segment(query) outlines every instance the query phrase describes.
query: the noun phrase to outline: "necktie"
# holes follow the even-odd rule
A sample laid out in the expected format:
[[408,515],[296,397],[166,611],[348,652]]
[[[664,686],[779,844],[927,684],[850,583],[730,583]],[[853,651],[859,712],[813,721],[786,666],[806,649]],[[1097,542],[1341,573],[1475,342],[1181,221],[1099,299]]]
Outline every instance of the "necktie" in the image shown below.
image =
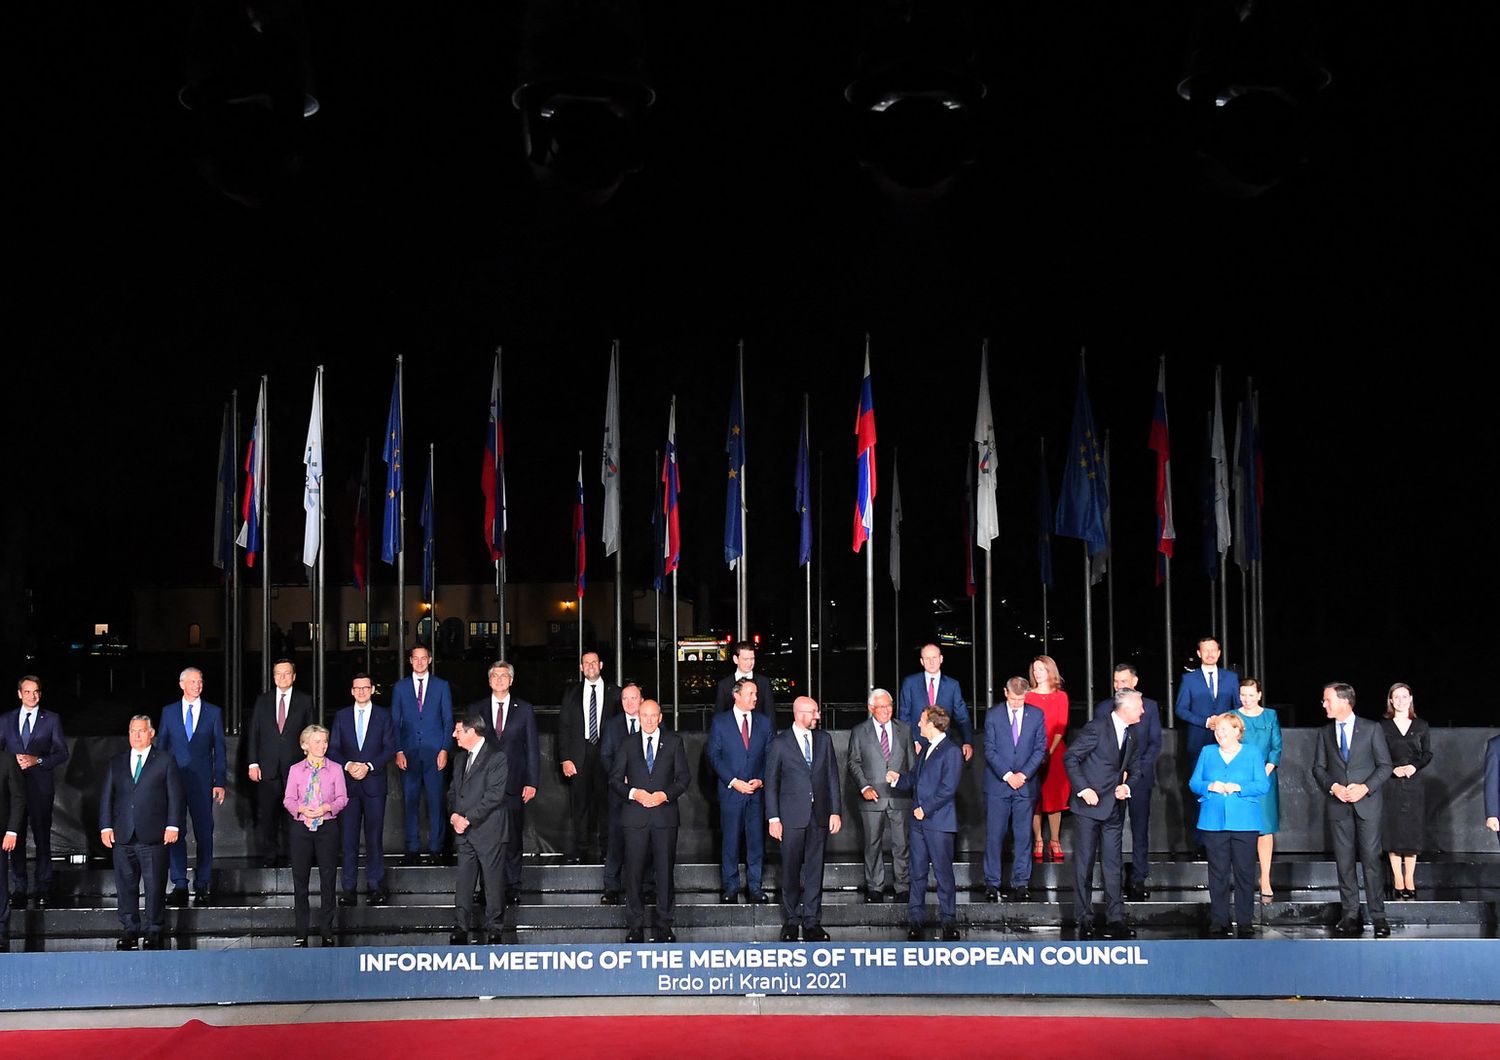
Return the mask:
[[189,742],[192,740],[195,729],[194,709],[190,706],[186,712],[184,723],[186,738]]
[[31,714],[28,712],[25,717],[20,732],[21,740],[23,747],[29,747],[29,742],[32,731],[32,727]]
[[742,740],[745,750],[749,751],[750,743],[750,735],[748,715],[744,715],[741,721],[741,732]]
[[628,730],[630,735],[635,735],[638,731],[635,718],[632,717],[627,719]]
[[359,750],[363,751],[363,743],[365,738],[367,721],[366,716],[366,712],[364,708],[356,709],[357,746]]
[[1013,745],[1018,745],[1019,741],[1021,711],[1012,708],[1010,712],[1011,716],[1011,730],[1013,741]]
[[890,758],[891,748],[887,727],[883,725],[878,725],[880,745],[884,759],[888,763]]
[[143,758],[141,754],[137,752],[134,757],[133,780],[138,782],[142,770]]
[[501,703],[497,711],[497,734],[503,733],[508,711],[508,701]]
[[1216,670],[1208,674],[1208,683],[1211,699],[1216,697]]
[[286,705],[286,696],[283,692],[279,697],[277,716],[277,727],[279,733],[283,733],[287,716]]
[[420,714],[423,710],[425,695],[425,679],[419,677],[417,680],[417,701]]
[[1341,757],[1344,762],[1348,762],[1349,756],[1348,729],[1347,724],[1340,722],[1338,726],[1339,731],[1340,751]]
[[812,761],[812,748],[810,738],[810,734],[803,734],[803,750],[805,759],[809,767],[811,767]]
[[654,772],[654,762],[655,758],[654,751],[654,736],[648,736],[646,742],[646,761],[648,772]]
[[587,738],[591,744],[597,742],[598,736],[598,724],[597,686],[590,684],[588,723]]
[[935,676],[929,678],[928,699],[928,705],[932,706],[936,704],[937,700],[936,695],[937,679]]

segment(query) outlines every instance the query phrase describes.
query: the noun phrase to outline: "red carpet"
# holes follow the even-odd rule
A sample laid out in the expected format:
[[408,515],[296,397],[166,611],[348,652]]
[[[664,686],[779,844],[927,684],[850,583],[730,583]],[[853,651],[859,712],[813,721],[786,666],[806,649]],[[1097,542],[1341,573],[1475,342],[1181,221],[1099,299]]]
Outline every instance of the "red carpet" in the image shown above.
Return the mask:
[[995,1057],[1005,1054],[1042,1058],[1080,1056],[1151,1060],[1212,1055],[1215,1059],[1317,1056],[1332,1049],[1341,1055],[1421,1054],[1451,1059],[1500,1056],[1500,1025],[1223,1018],[1183,1019],[1143,1018],[768,1016],[629,1017],[436,1020],[215,1027],[194,1020],[178,1028],[154,1028],[7,1032],[0,1035],[0,1055],[57,1057],[127,1055],[133,1060],[203,1056],[215,1059],[318,1055],[324,1048],[370,1060],[429,1056],[556,1055],[564,1046],[569,1056],[599,1055],[612,1059],[675,1056],[720,1060],[764,1060],[768,1057],[816,1057],[820,1060]]

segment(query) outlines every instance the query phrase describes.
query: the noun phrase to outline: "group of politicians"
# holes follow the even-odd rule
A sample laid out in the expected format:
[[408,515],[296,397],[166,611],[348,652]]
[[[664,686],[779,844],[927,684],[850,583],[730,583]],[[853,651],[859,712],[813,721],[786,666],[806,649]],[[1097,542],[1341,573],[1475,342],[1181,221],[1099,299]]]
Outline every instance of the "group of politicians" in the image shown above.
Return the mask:
[[[858,795],[867,901],[906,903],[909,940],[958,940],[954,862],[958,790],[966,763],[980,753],[985,814],[984,899],[1030,902],[1033,864],[1064,861],[1060,814],[1073,813],[1074,905],[1078,937],[1131,938],[1123,903],[1148,899],[1150,807],[1162,738],[1159,705],[1140,694],[1132,664],[1115,665],[1112,691],[1067,746],[1069,702],[1056,662],[1044,654],[1006,682],[978,741],[957,680],[943,673],[941,649],[928,643],[896,696],[878,687],[868,697],[869,718],[851,729],[843,769],[812,697],[794,699],[790,727],[777,731],[771,682],[755,670],[755,645],[740,641],[731,652],[735,670],[719,682],[706,751],[717,791],[723,903],[774,901],[762,877],[767,834],[780,845],[781,940],[827,941],[822,914],[824,849],[842,827],[844,776]],[[255,790],[257,841],[268,865],[290,862],[294,886],[294,946],[307,946],[314,926],[309,884],[316,865],[321,899],[315,923],[323,945],[334,945],[337,907],[356,904],[362,841],[367,904],[388,902],[383,834],[391,762],[402,784],[406,862],[435,862],[451,839],[456,868],[454,945],[500,942],[505,907],[519,901],[525,813],[542,780],[536,711],[512,692],[516,667],[502,659],[488,669],[489,695],[455,712],[450,684],[432,673],[430,652],[418,644],[387,708],[373,704],[374,680],[358,673],[330,729],[318,724],[291,660],[278,661],[249,721],[247,774]],[[680,801],[694,783],[684,742],[638,685],[606,682],[599,653],[587,650],[560,707],[556,748],[571,818],[564,858],[603,864],[603,905],[625,905],[626,942],[674,942],[674,881]],[[203,673],[188,667],[180,675],[181,696],[159,713],[129,719],[129,749],[108,762],[100,800],[100,838],[113,856],[122,949],[165,947],[165,907],[212,904],[213,809],[224,802],[227,779],[222,711],[203,699]],[[1174,711],[1186,728],[1195,845],[1208,861],[1211,935],[1253,938],[1255,901],[1269,902],[1282,742],[1276,712],[1263,704],[1259,681],[1219,666],[1219,641],[1206,635],[1197,642],[1198,667],[1184,675]],[[1382,721],[1355,716],[1355,689],[1337,681],[1322,690],[1329,723],[1316,741],[1312,775],[1327,799],[1341,901],[1336,935],[1362,934],[1357,866],[1362,864],[1373,934],[1388,936],[1381,851],[1388,855],[1392,894],[1410,899],[1426,813],[1418,774],[1432,762],[1431,739],[1407,684],[1392,685]],[[18,681],[19,707],[0,718],[0,880],[0,949],[7,949],[11,904],[53,901],[50,838],[55,773],[69,755],[58,715],[40,708],[41,682],[29,674]],[[1500,736],[1485,752],[1485,825],[1500,833]],[[1102,866],[1104,915],[1094,915],[1092,880],[1096,859]],[[929,877],[937,884],[937,925],[925,909]],[[197,849],[190,889],[186,834],[190,822]],[[35,877],[28,876],[27,831],[35,844]],[[1132,839],[1128,872],[1123,844],[1127,827]]]

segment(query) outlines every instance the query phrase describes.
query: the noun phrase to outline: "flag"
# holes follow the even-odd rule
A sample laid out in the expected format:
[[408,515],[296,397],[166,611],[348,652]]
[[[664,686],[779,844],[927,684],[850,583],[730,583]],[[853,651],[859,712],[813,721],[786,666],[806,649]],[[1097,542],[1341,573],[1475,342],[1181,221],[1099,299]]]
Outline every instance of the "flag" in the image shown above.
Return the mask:
[[324,471],[323,458],[322,395],[321,390],[322,370],[320,366],[315,377],[312,406],[304,453],[305,480],[303,501],[305,516],[303,560],[305,566],[311,568],[316,565],[322,542],[322,492]]
[[261,546],[261,526],[266,470],[264,458],[264,442],[266,435],[266,379],[262,377],[255,417],[248,446],[245,464],[246,480],[242,512],[243,523],[235,543],[246,550],[246,566],[253,568]]
[[234,568],[234,494],[236,473],[233,449],[233,430],[231,404],[226,403],[223,414],[219,450],[214,531],[213,565],[223,572],[224,580],[228,580]]
[[1045,459],[1044,444],[1040,454],[1036,515],[1038,539],[1037,545],[1040,579],[1042,586],[1050,588],[1053,583],[1051,548],[1051,532],[1053,508]]
[[586,550],[584,492],[582,470],[582,456],[580,452],[577,482],[576,501],[573,514],[573,533],[575,540],[576,595],[580,603],[584,597],[586,584]]
[[430,449],[428,473],[420,515],[420,524],[424,530],[423,558],[422,563],[422,595],[429,603],[433,601],[435,588],[435,548],[434,485],[433,481],[434,463],[433,453]]
[[1108,504],[1106,474],[1100,440],[1095,428],[1087,392],[1085,372],[1081,366],[1073,419],[1054,527],[1056,534],[1086,540],[1089,556],[1095,555],[1109,546],[1104,520]]
[[726,495],[724,549],[725,562],[733,570],[743,552],[743,476],[746,456],[745,445],[742,385],[743,368],[742,361],[733,386],[725,449],[728,460],[728,481]]
[[1203,549],[1202,556],[1206,574],[1211,582],[1218,581],[1218,554],[1216,550],[1216,537],[1214,505],[1215,501],[1215,470],[1212,456],[1214,416],[1210,411],[1205,421],[1204,458],[1200,480],[1201,525]]
[[1103,520],[1106,543],[1105,548],[1089,557],[1090,586],[1097,585],[1106,577],[1112,548],[1112,535],[1111,514],[1109,497],[1110,471],[1111,458],[1109,440],[1106,433],[1103,449],[1103,476],[1106,488],[1103,515]]
[[812,527],[810,477],[809,422],[808,411],[805,403],[799,439],[796,473],[796,509],[799,515],[799,567],[805,566],[810,562],[812,553]]
[[654,486],[654,494],[652,511],[653,548],[652,555],[652,583],[655,590],[660,593],[664,586],[663,572],[666,537],[666,520],[664,510],[662,476],[657,476]]
[[986,343],[982,353],[978,400],[974,436],[977,447],[976,535],[979,547],[988,551],[992,540],[998,536],[999,530],[997,501],[996,446],[988,380]]
[[1221,555],[1227,552],[1232,542],[1232,532],[1229,509],[1229,467],[1226,455],[1222,406],[1222,369],[1216,369],[1214,405],[1212,416],[1211,439],[1211,454],[1213,481],[1213,510],[1216,533],[1215,538],[1216,552]]
[[894,590],[899,592],[901,587],[900,540],[900,530],[902,518],[901,499],[899,485],[899,464],[893,465],[892,496],[889,550],[890,575]]
[[620,434],[617,366],[618,356],[618,342],[614,342],[611,354],[601,468],[601,482],[604,488],[603,537],[606,558],[620,549],[620,484],[619,477],[620,455]]
[[481,480],[481,488],[484,498],[484,538],[492,562],[498,562],[505,555],[505,535],[507,527],[507,501],[505,481],[505,453],[501,377],[501,352],[497,347],[494,364],[488,422],[486,431]]
[[873,537],[874,503],[876,492],[876,478],[875,455],[876,433],[868,345],[868,338],[855,431],[856,439],[857,477],[853,532],[853,549],[857,554],[865,542]]
[[1236,562],[1243,571],[1260,558],[1259,523],[1259,482],[1258,451],[1253,406],[1253,393],[1247,393],[1247,400],[1237,406],[1234,452],[1233,484],[1235,503]]
[[367,563],[370,517],[370,471],[368,442],[367,438],[356,502],[353,550],[353,575],[356,588],[361,593],[368,593],[368,574]]
[[668,432],[661,473],[663,529],[661,548],[661,573],[663,577],[676,571],[680,562],[680,528],[679,505],[680,481],[677,450],[675,442],[675,394],[671,401]]
[[[1155,502],[1157,551],[1160,557],[1170,558],[1173,554],[1174,543],[1176,535],[1173,521],[1172,498],[1170,476],[1170,448],[1165,386],[1165,357],[1160,357],[1158,380],[1148,442],[1148,446],[1156,455],[1156,485]],[[1156,584],[1161,585],[1163,578],[1163,560],[1159,559],[1156,566]]]
[[401,524],[403,483],[402,471],[403,459],[403,423],[401,363],[399,357],[391,398],[383,456],[387,469],[387,475],[382,548],[382,561],[388,564],[395,564],[397,555],[404,549],[404,536]]
[[971,472],[973,465],[973,456],[967,452],[964,459],[963,478],[965,485],[966,512],[964,525],[965,583],[966,596],[973,598],[977,595],[977,586],[973,552],[974,545],[973,540],[976,517],[975,512],[975,477]]

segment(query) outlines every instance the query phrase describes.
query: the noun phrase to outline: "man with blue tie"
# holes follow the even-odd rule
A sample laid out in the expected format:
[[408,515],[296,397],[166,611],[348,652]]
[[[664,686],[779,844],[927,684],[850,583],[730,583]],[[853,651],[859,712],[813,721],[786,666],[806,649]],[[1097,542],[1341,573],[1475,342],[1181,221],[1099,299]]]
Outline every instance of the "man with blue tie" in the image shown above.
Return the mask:
[[[59,715],[40,708],[40,683],[37,677],[28,674],[18,681],[19,707],[0,718],[0,753],[12,755],[21,771],[26,794],[26,821],[18,835],[10,864],[11,899],[24,902],[29,890],[40,907],[52,900],[51,832],[55,792],[55,771],[70,758]],[[34,887],[28,884],[27,857],[27,826],[35,843],[36,869]],[[5,884],[4,876],[0,876],[0,888]]]
[[[194,880],[194,905],[208,905],[211,895],[214,822],[213,807],[224,803],[226,771],[224,731],[220,707],[202,700],[203,679],[201,671],[192,666],[180,672],[181,699],[164,707],[159,730],[159,749],[177,760],[187,812],[198,851]],[[187,904],[188,886],[186,841],[170,845],[169,870],[173,888],[169,902],[179,907]]]
[[1333,682],[1324,687],[1323,707],[1332,724],[1321,732],[1315,744],[1313,775],[1318,787],[1328,795],[1326,809],[1332,833],[1342,912],[1333,934],[1353,937],[1362,934],[1356,860],[1364,866],[1366,901],[1376,937],[1388,937],[1391,931],[1385,917],[1381,833],[1383,802],[1381,788],[1392,773],[1392,760],[1380,724],[1354,716],[1355,690],[1349,684]]
[[412,674],[397,683],[393,692],[391,714],[396,733],[396,764],[401,771],[404,803],[404,832],[406,863],[416,863],[420,852],[420,802],[426,798],[428,829],[427,847],[421,858],[432,861],[441,851],[445,835],[443,774],[452,744],[453,719],[451,693],[448,682],[429,673],[431,654],[425,646],[418,644],[408,653]]
[[505,899],[508,904],[518,904],[520,900],[525,807],[537,794],[540,769],[539,743],[534,709],[528,702],[512,694],[515,671],[514,664],[498,659],[488,670],[491,695],[470,705],[467,712],[484,714],[490,723],[486,738],[492,748],[502,751],[507,761],[506,808],[509,820],[504,855]]
[[1075,914],[1079,939],[1088,938],[1093,932],[1092,876],[1097,850],[1106,904],[1105,938],[1128,939],[1136,935],[1124,922],[1123,871],[1123,829],[1126,803],[1132,796],[1131,781],[1140,750],[1131,728],[1139,722],[1144,710],[1141,694],[1129,688],[1116,693],[1114,711],[1087,724],[1064,755],[1064,763],[1072,789],[1070,804],[1076,822],[1074,871]]
[[[1038,774],[1045,752],[1045,718],[1042,709],[1024,703],[1030,684],[1019,675],[1008,680],[1004,687],[1006,712],[989,711],[984,730],[984,755],[986,767],[981,781],[987,813],[984,864],[987,901],[996,902],[1003,896],[1016,901],[1031,901],[1029,884],[1033,862],[1028,847],[1032,817],[1040,789]],[[1012,847],[1012,868],[1008,885],[1002,881],[1002,849],[1008,834]]]
[[611,788],[626,800],[621,822],[626,838],[626,865],[627,943],[643,943],[645,918],[644,895],[647,862],[655,866],[656,900],[652,942],[675,943],[674,921],[675,889],[674,875],[678,829],[680,822],[678,804],[692,782],[682,737],[660,728],[661,709],[655,700],[642,701],[638,714],[639,735],[626,739],[615,757],[609,780]]
[[769,900],[762,887],[764,828],[763,788],[767,749],[772,739],[771,726],[765,714],[757,712],[758,686],[751,677],[735,681],[732,694],[732,709],[716,714],[710,726],[707,754],[720,783],[718,794],[722,835],[721,864],[721,903],[734,903],[738,901],[741,839],[744,845],[747,893],[751,903],[763,903]]
[[152,750],[154,734],[148,715],[134,715],[127,726],[130,749],[109,762],[100,804],[101,842],[112,851],[119,918],[124,930],[116,948],[131,951],[143,933],[140,917],[140,889],[144,885],[146,918],[144,948],[165,949],[165,891],[169,848],[177,849],[184,824],[183,790],[178,765],[170,754]]
[[[604,905],[619,905],[624,890],[625,836],[621,817],[627,800],[610,785],[608,793],[607,846],[603,874],[603,891],[599,902]],[[636,738],[640,734],[639,712],[643,699],[640,687],[632,681],[621,687],[621,713],[611,718],[603,727],[599,743],[601,765],[606,776],[612,775],[616,759],[627,741]],[[654,866],[647,862],[643,893],[655,896],[656,892]]]
[[570,864],[581,864],[585,858],[593,860],[595,851],[603,852],[608,840],[601,835],[601,824],[607,823],[608,783],[598,748],[604,726],[621,711],[619,688],[604,681],[602,661],[597,651],[587,649],[580,657],[580,681],[568,687],[562,697],[559,710],[557,752],[568,796],[571,827],[565,847],[565,860]]
[[347,907],[356,904],[358,857],[361,835],[365,838],[367,905],[386,905],[388,898],[384,885],[385,867],[383,839],[388,783],[388,766],[395,754],[395,729],[386,710],[372,703],[373,680],[364,672],[354,675],[351,691],[354,703],[335,714],[327,758],[344,766],[348,803],[338,816],[342,841],[342,882],[339,904]]
[[[1159,705],[1154,699],[1142,696],[1143,711],[1142,720],[1132,729],[1132,738],[1139,740],[1140,752],[1130,781],[1131,797],[1126,804],[1132,837],[1132,861],[1130,877],[1125,886],[1125,897],[1131,901],[1146,901],[1150,895],[1148,887],[1150,869],[1149,836],[1151,798],[1154,787],[1154,769],[1162,744],[1161,723]],[[1135,667],[1126,661],[1114,666],[1113,681],[1115,692],[1136,688],[1139,680]],[[1103,717],[1114,709],[1113,697],[1096,704],[1095,717]]]
[[919,714],[919,729],[924,748],[913,770],[904,776],[889,770],[886,780],[895,788],[912,792],[910,831],[911,855],[911,886],[908,910],[908,941],[923,941],[926,884],[930,870],[936,879],[943,941],[958,941],[960,937],[956,922],[956,886],[953,861],[955,836],[957,831],[956,796],[963,770],[962,752],[946,737],[952,723],[944,708],[933,706]]
[[973,735],[968,709],[962,695],[958,681],[941,673],[943,657],[937,644],[929,643],[922,646],[919,656],[922,672],[910,675],[903,680],[900,690],[898,716],[914,733],[919,731],[919,715],[930,706],[941,706],[950,718],[950,727],[956,729],[965,763],[971,759],[973,751]]
[[793,702],[793,725],[776,736],[768,749],[764,788],[765,808],[771,837],[781,843],[781,901],[783,916],[782,940],[827,941],[831,938],[821,924],[822,885],[826,840],[841,830],[841,795],[835,749],[829,733],[814,729],[821,711],[814,700],[803,695]]

